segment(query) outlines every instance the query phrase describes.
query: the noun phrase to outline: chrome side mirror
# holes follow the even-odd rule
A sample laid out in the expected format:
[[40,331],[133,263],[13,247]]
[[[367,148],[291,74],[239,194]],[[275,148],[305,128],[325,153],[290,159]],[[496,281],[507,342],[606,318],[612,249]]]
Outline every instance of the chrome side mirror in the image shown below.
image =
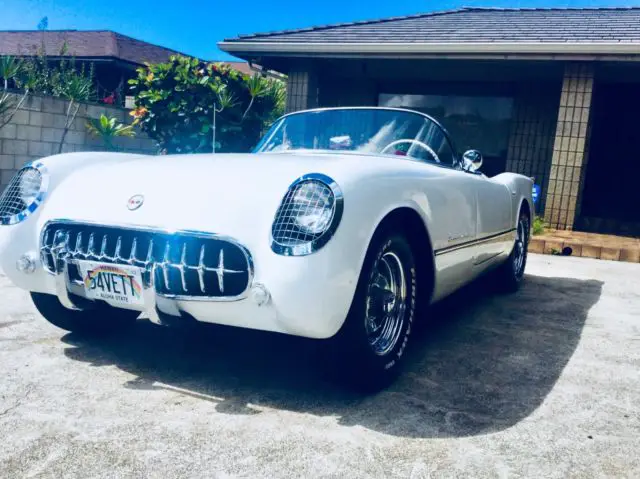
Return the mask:
[[481,153],[477,150],[468,150],[463,154],[462,159],[462,167],[464,171],[472,172],[476,172],[482,167],[483,161],[483,157]]

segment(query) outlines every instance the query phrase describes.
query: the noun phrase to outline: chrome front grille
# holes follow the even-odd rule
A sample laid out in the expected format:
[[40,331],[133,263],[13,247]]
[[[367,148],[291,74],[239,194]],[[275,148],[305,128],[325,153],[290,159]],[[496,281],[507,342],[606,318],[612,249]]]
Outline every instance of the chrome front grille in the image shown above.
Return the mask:
[[133,265],[142,269],[145,282],[152,284],[158,294],[169,297],[231,299],[242,297],[250,285],[252,274],[251,258],[246,248],[229,238],[213,234],[185,231],[173,232],[151,229],[106,226],[60,220],[47,223],[42,233],[41,246],[41,259],[46,270],[53,274],[59,273],[63,262],[67,267],[70,281],[80,282],[77,261],[92,261],[109,264]]

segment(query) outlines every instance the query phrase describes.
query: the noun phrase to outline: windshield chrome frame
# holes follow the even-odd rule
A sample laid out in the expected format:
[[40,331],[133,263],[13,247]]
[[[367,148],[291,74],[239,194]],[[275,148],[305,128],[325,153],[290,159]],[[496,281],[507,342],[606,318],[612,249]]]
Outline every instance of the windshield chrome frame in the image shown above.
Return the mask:
[[[270,131],[273,126],[291,116],[296,115],[328,111],[353,110],[367,110],[378,111],[382,110],[400,112],[414,114],[422,117],[434,123],[440,128],[451,147],[454,157],[454,163],[452,166],[429,162],[422,160],[416,160],[421,162],[449,168],[462,168],[462,164],[460,160],[460,155],[452,138],[447,130],[438,120],[427,114],[414,110],[406,108],[371,106],[356,106],[354,107],[325,107],[302,110],[291,112],[283,115],[273,122],[269,129]],[[371,153],[377,156],[393,156],[391,155],[383,155],[379,153]],[[268,152],[254,151],[254,153],[270,153]],[[306,151],[316,151],[308,149]],[[332,150],[322,150],[327,152]],[[262,143],[262,138],[259,144]],[[272,135],[276,133],[274,131]]]

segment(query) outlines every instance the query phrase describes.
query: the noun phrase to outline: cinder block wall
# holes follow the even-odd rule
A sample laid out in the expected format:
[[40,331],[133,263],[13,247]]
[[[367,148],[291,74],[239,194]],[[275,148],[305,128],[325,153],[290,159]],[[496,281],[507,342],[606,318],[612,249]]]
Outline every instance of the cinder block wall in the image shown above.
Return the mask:
[[[18,169],[28,162],[57,153],[65,122],[68,102],[64,100],[50,97],[30,96],[12,118],[11,122],[0,129],[0,193],[4,189]],[[74,121],[66,136],[62,151],[67,152],[104,150],[102,141],[87,133],[86,124],[89,118],[97,118],[102,114],[111,117],[116,117],[121,123],[131,123],[132,120],[127,110],[107,105],[82,104]],[[136,153],[157,154],[157,148],[154,142],[138,131],[134,138],[117,138],[114,143],[120,151]]]
[[522,83],[518,88],[515,98],[513,123],[510,134],[506,167],[507,171],[515,172],[535,178],[535,183],[541,186],[541,194],[536,207],[537,213],[543,215],[545,210],[545,203],[556,131],[561,84],[536,84]]

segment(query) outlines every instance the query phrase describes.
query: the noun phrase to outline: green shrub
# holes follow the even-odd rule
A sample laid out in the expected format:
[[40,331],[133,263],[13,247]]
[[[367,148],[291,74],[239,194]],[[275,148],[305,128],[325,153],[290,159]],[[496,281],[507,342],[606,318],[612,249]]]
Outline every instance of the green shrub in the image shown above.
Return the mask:
[[168,153],[212,152],[214,113],[216,120],[216,151],[238,152],[249,151],[258,141],[266,126],[284,111],[285,86],[281,81],[256,75],[249,76],[222,64],[206,63],[196,59],[173,55],[167,63],[154,64],[138,69],[138,77],[129,81],[135,94],[136,109],[131,112],[137,124]]
[[539,217],[535,217],[533,222],[532,229],[532,234],[535,235],[539,235],[544,234],[545,230],[547,226],[543,218]]

